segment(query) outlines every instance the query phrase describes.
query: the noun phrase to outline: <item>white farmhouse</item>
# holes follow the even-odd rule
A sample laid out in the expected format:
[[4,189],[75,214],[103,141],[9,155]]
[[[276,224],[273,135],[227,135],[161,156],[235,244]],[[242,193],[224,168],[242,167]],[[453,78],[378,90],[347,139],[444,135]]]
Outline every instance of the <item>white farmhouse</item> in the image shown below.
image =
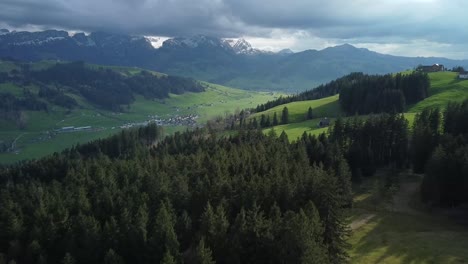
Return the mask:
[[460,72],[459,75],[459,79],[468,79],[468,72]]

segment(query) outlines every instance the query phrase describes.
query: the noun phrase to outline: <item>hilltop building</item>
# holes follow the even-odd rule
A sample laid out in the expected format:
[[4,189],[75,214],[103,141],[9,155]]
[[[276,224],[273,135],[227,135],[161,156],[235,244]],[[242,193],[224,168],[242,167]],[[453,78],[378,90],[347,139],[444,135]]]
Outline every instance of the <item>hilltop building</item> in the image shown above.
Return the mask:
[[431,72],[437,72],[444,71],[445,69],[444,65],[440,64],[434,64],[432,65],[422,65],[418,66],[416,70],[428,73]]

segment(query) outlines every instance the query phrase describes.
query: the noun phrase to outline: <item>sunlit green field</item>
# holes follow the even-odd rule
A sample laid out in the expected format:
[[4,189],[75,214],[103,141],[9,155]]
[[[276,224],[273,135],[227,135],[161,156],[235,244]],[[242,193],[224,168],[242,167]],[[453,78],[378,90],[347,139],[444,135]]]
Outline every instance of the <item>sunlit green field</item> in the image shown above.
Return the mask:
[[260,117],[263,114],[270,117],[271,121],[275,112],[276,112],[278,119],[280,119],[284,107],[288,107],[289,119],[291,123],[300,122],[306,120],[306,115],[310,106],[313,110],[313,115],[315,118],[326,117],[335,117],[339,116],[343,114],[340,108],[338,100],[339,96],[335,94],[335,96],[328,97],[316,100],[300,101],[277,106],[262,112],[252,115],[251,118],[257,118],[258,121]]
[[431,87],[429,91],[429,97],[413,106],[408,109],[408,112],[419,112],[428,107],[437,107],[444,108],[448,102],[460,102],[468,98],[468,80],[462,80],[458,79],[458,74],[453,72],[439,72],[435,73],[430,73],[429,75],[431,82]]

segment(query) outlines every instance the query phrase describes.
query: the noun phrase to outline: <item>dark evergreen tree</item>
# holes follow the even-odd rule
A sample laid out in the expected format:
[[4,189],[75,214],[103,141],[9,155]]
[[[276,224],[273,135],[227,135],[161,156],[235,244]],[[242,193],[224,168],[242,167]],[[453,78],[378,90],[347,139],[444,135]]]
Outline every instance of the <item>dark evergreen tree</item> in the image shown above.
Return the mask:
[[312,107],[309,107],[308,110],[306,119],[307,119],[309,120],[314,118],[313,115],[313,111]]
[[289,112],[287,107],[284,107],[282,111],[281,122],[283,124],[288,124],[289,122]]
[[272,126],[277,126],[279,124],[277,116],[277,114],[275,111],[273,118]]

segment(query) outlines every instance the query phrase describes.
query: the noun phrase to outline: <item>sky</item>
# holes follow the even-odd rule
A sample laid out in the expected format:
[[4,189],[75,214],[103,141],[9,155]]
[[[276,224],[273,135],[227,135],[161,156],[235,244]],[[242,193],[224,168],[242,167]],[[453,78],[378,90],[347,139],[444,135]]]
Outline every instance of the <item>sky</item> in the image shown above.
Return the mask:
[[275,51],[287,48],[297,51],[309,49],[318,49],[346,43],[383,53],[406,56],[440,56],[456,59],[468,59],[468,26],[467,20],[468,6],[466,1],[459,0],[287,0],[100,0],[0,0],[0,28],[23,30],[62,29],[74,31],[104,31],[137,35],[173,37],[180,36],[190,36],[200,34],[226,38],[244,38],[257,48]]

